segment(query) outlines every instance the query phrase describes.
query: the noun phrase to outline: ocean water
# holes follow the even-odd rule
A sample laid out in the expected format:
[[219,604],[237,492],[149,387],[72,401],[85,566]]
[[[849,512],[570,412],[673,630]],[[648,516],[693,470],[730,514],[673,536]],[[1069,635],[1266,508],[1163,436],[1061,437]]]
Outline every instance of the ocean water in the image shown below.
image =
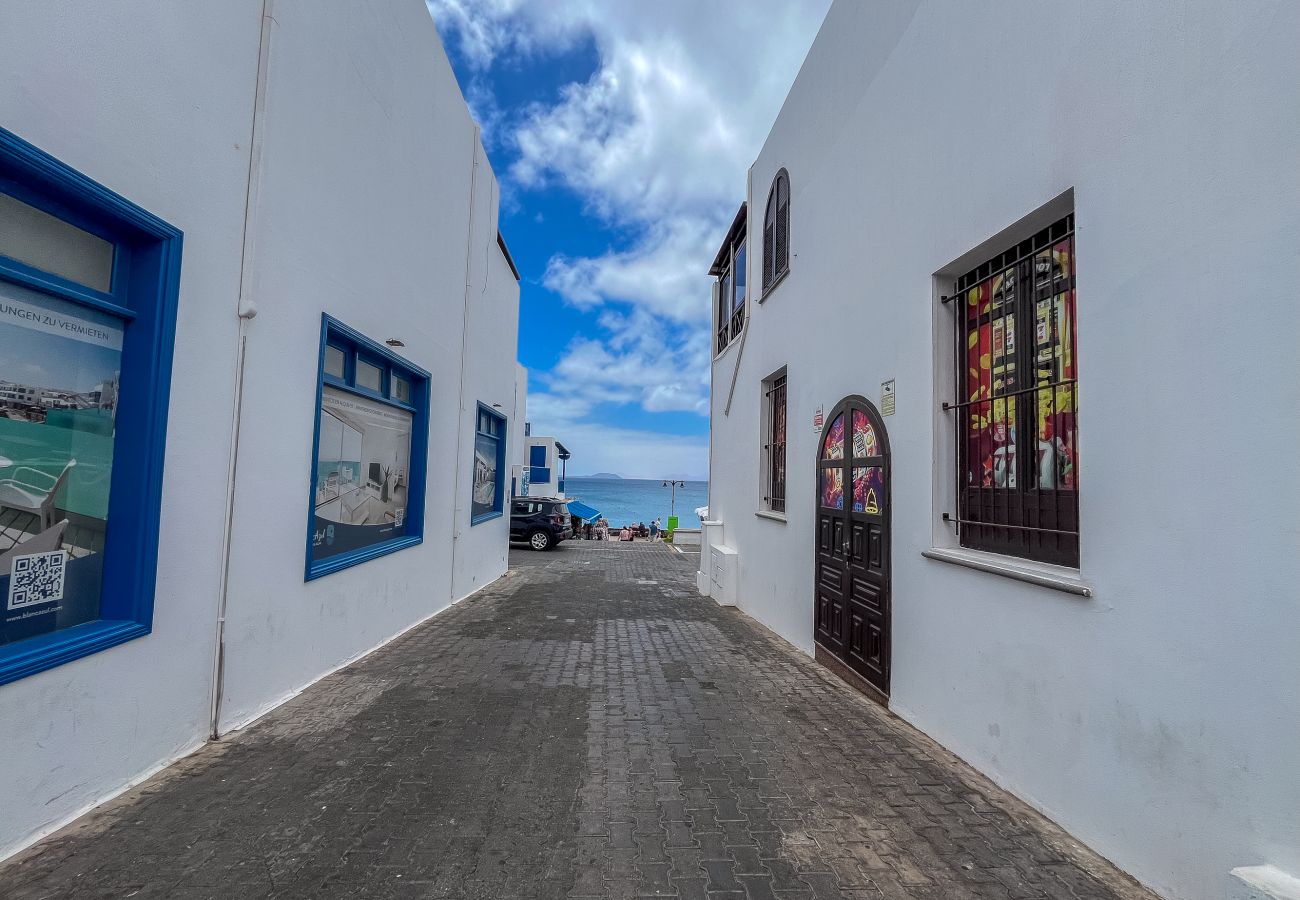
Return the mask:
[[[671,489],[663,486],[662,480],[620,479],[600,479],[569,477],[565,481],[565,493],[568,498],[577,499],[599,510],[612,526],[644,522],[648,525],[656,518],[660,518],[665,528],[670,514]],[[695,513],[695,508],[708,505],[707,481],[687,481],[684,487],[677,487],[675,508],[681,528],[700,528],[700,519]]]

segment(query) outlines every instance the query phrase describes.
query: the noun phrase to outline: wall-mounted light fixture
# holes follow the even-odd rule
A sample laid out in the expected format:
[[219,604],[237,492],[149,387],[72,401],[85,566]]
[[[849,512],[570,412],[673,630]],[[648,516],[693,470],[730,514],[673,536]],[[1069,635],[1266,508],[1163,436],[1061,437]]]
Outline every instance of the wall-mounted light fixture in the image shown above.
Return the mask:
[[390,338],[385,340],[385,344],[390,347],[397,348],[403,347],[405,346],[404,342],[398,339],[394,338]]

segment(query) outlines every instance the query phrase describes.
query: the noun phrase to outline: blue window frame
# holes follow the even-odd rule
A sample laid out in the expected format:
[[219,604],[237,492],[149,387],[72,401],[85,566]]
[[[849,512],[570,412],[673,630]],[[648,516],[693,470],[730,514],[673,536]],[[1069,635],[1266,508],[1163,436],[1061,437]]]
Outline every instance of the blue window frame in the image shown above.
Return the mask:
[[504,496],[503,487],[505,467],[506,418],[480,402],[477,410],[473,468],[473,479],[471,505],[471,526],[502,516],[504,507]]
[[547,463],[548,452],[546,445],[534,445],[529,448],[529,484],[548,484],[551,479],[551,471]]
[[309,580],[421,543],[423,537],[430,385],[430,374],[326,314],[322,321],[309,499],[305,578]]
[[0,574],[0,684],[25,677],[150,633],[152,627],[165,444],[182,247],[182,232],[0,127],[0,289]]

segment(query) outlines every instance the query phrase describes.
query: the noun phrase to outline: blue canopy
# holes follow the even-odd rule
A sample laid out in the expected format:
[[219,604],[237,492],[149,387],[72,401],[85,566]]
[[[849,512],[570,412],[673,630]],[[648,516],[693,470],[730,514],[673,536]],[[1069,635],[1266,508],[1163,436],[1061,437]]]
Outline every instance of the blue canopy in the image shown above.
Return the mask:
[[570,514],[579,518],[590,521],[595,519],[600,515],[598,510],[577,500],[571,499],[567,501],[567,507]]

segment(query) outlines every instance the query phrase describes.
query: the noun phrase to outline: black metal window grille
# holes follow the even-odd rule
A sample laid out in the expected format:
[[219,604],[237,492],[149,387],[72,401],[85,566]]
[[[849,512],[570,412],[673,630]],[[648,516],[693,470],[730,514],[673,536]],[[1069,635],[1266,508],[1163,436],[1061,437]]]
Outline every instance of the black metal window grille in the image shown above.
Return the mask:
[[765,211],[763,237],[763,264],[762,289],[765,294],[789,269],[789,234],[790,190],[788,172],[783,168],[776,175],[769,193]]
[[987,261],[956,280],[952,297],[944,297],[955,313],[956,400],[943,406],[957,415],[957,528],[961,546],[1077,568],[1079,562],[1077,368],[1074,218],[1072,214]]
[[768,431],[765,449],[767,453],[766,492],[765,499],[769,510],[776,512],[786,512],[786,460],[787,404],[786,375],[782,374],[769,381],[765,397],[768,413]]

